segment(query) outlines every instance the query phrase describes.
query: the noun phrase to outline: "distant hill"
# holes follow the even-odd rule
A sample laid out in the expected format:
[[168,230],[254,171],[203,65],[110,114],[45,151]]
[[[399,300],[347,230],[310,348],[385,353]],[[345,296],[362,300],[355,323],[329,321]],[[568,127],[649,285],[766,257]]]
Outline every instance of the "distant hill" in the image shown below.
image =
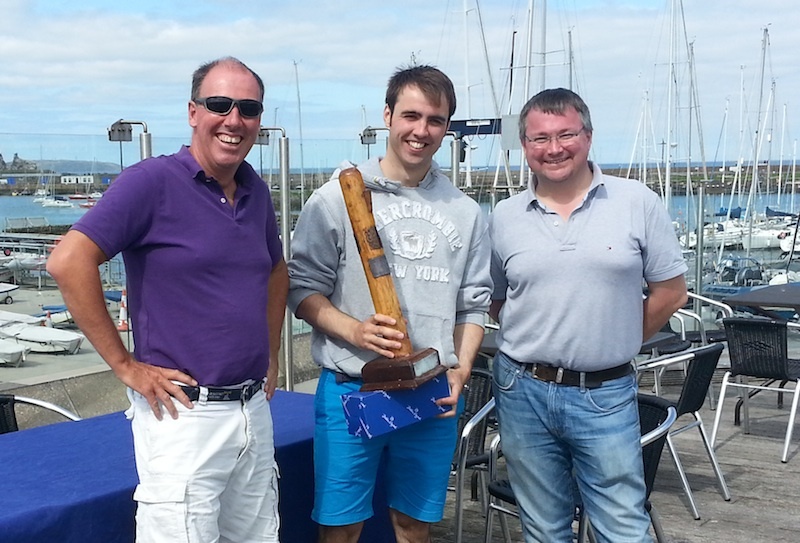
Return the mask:
[[100,162],[88,160],[36,160],[34,161],[42,171],[51,171],[60,174],[72,174],[76,175],[89,174],[103,174],[107,173],[112,174],[118,174],[120,171],[120,165],[110,162]]

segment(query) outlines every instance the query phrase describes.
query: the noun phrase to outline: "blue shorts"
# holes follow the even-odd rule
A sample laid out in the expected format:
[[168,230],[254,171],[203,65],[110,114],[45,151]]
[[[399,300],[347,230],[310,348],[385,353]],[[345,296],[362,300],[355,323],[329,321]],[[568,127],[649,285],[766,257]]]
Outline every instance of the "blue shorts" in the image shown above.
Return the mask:
[[[419,521],[433,523],[442,519],[452,461],[457,441],[457,417],[431,418],[370,439],[352,436],[348,432],[341,399],[342,394],[357,391],[363,383],[359,381],[337,384],[334,372],[323,369],[316,392],[315,403],[314,468],[315,476],[315,502],[311,517],[315,522],[327,526],[341,526],[359,523],[373,516],[373,496],[379,465],[385,448],[386,462],[384,477],[388,506]],[[463,411],[463,402],[459,403],[459,412]]]

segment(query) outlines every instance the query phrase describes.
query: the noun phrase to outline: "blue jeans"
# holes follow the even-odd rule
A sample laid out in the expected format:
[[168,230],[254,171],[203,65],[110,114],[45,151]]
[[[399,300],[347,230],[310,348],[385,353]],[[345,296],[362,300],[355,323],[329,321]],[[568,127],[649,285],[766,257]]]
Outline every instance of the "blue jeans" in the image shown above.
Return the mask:
[[646,494],[641,453],[635,378],[633,374],[603,383],[601,387],[591,389],[546,382],[535,379],[516,362],[499,351],[493,362],[494,390],[503,450],[513,491],[518,502],[526,543],[572,542],[573,538],[571,526],[575,509],[574,484],[599,541],[617,543],[652,542],[649,533],[649,518],[644,506]]

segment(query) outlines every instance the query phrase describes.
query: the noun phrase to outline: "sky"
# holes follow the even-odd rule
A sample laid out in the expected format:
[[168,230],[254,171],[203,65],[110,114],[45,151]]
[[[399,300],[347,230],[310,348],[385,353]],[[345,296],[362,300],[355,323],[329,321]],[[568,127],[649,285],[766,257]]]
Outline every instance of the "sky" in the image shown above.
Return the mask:
[[[107,128],[119,118],[146,122],[155,154],[172,152],[191,137],[186,115],[191,73],[203,62],[231,54],[260,74],[267,85],[262,125],[283,127],[292,144],[291,167],[321,168],[337,164],[342,158],[361,159],[367,151],[357,139],[364,126],[381,126],[386,81],[398,66],[414,62],[435,65],[447,73],[456,85],[459,103],[454,119],[493,118],[518,112],[525,100],[543,87],[570,86],[589,103],[594,127],[592,158],[602,164],[659,160],[670,149],[674,160],[793,160],[795,140],[800,136],[800,71],[796,57],[800,47],[800,3],[795,0],[683,0],[652,0],[539,0],[534,3],[534,31],[528,40],[528,0],[407,0],[403,2],[314,0],[237,2],[221,0],[0,0],[0,104],[0,152],[7,161],[17,152],[22,158],[119,160],[119,146],[107,140]],[[475,168],[497,163],[500,138],[470,137],[471,163]],[[139,127],[134,128],[135,141],[125,145],[125,164],[137,158]],[[694,62],[690,69],[687,43],[691,44]],[[768,45],[763,48],[764,28],[768,30]]]

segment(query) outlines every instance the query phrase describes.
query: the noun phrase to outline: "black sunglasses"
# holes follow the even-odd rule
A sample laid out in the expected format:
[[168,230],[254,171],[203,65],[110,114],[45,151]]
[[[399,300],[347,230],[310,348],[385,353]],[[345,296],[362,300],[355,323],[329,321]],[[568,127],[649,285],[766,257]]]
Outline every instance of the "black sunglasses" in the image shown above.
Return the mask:
[[263,105],[260,101],[249,99],[235,100],[231,98],[222,96],[211,96],[213,97],[201,98],[194,100],[196,104],[202,105],[210,112],[219,115],[226,116],[232,111],[234,106],[238,107],[241,116],[247,118],[257,118],[263,111]]

